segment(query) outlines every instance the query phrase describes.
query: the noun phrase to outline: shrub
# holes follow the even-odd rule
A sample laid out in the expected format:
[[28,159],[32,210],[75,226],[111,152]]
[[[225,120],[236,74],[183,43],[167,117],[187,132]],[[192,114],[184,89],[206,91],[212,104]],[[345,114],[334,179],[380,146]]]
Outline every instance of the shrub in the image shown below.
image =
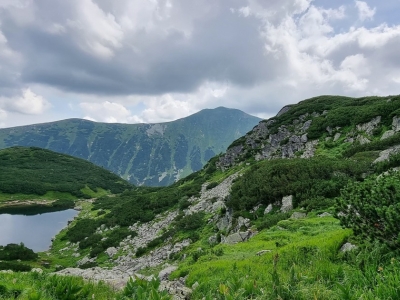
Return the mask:
[[186,196],[182,197],[179,201],[178,206],[179,204],[179,209],[181,210],[185,209],[189,207],[191,203],[188,201],[188,197]]
[[206,187],[206,190],[209,190],[217,186],[218,186],[218,182],[213,182],[209,183]]
[[362,182],[352,182],[341,192],[341,196],[337,198],[337,211],[342,225],[346,227],[352,228],[355,234],[364,239],[371,240],[377,240],[396,250],[400,245],[400,173],[394,172],[390,172],[389,174],[371,177]]
[[198,212],[190,215],[185,215],[187,216],[182,217],[182,219],[178,221],[176,225],[178,230],[194,230],[199,228],[203,226],[204,222],[203,217],[204,219],[204,213],[202,212]]
[[18,244],[14,244],[12,243],[5,246],[0,246],[0,260],[18,260],[16,259],[23,260],[34,260],[38,258],[38,254],[34,253],[34,251],[26,247],[25,247],[23,243]]
[[11,270],[17,272],[24,272],[31,271],[32,267],[28,265],[19,263],[17,262],[12,262],[0,261],[0,270]]

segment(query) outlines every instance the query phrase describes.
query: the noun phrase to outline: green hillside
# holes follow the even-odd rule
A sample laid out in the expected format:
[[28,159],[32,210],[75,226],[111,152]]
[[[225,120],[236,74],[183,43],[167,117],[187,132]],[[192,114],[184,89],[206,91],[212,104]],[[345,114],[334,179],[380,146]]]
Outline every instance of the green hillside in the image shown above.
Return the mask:
[[224,151],[230,143],[252,129],[261,119],[246,114],[238,110],[220,107],[215,109],[206,109],[188,117],[171,122],[156,124],[114,124],[98,123],[77,119],[66,120],[50,123],[32,125],[12,128],[0,129],[0,149],[15,146],[34,146],[70,155],[87,160],[97,165],[109,170],[136,185],[159,186],[169,185],[177,179],[181,178],[201,169],[210,158]]
[[28,148],[24,147],[14,147],[0,150],[0,197],[3,199],[27,199],[31,198],[36,199],[41,196],[48,199],[63,197],[71,198],[90,198],[98,194],[111,193],[118,193],[133,187],[116,175],[87,161],[70,156],[43,149],[32,147]]
[[[50,271],[57,270],[62,275],[74,275],[89,279],[94,277],[114,286],[126,286],[122,292],[116,292],[113,297],[123,299],[192,299],[328,299],[400,299],[400,174],[397,170],[400,166],[400,96],[354,98],[335,96],[320,96],[289,106],[274,118],[262,121],[245,135],[232,143],[224,154],[213,157],[202,169],[167,187],[137,187],[114,196],[99,197],[92,203],[84,203],[80,216],[56,236],[52,249],[40,255],[50,260]],[[2,276],[7,289],[11,289],[13,276]],[[135,282],[128,281],[132,274],[139,276]],[[156,290],[160,286],[167,290],[171,295]],[[55,299],[49,290],[46,295],[51,299]],[[49,275],[44,275],[41,280],[47,282]],[[34,280],[37,291],[40,282]],[[151,281],[150,275],[160,279]],[[22,289],[27,290],[27,283]]]

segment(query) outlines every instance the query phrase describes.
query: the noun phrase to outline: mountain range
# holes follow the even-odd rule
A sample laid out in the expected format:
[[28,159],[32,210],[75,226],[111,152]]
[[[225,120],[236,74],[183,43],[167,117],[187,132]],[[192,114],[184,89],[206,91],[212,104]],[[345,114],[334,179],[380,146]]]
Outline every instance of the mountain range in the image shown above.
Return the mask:
[[166,123],[144,124],[116,124],[100,123],[79,119],[71,119],[48,123],[0,129],[0,149],[15,146],[34,146],[82,158],[107,169],[136,185],[159,186],[168,185],[185,176],[201,169],[208,160],[217,154],[224,152],[231,142],[242,136],[254,127],[261,119],[247,114],[239,110],[220,107],[213,109],[206,109],[185,118]]

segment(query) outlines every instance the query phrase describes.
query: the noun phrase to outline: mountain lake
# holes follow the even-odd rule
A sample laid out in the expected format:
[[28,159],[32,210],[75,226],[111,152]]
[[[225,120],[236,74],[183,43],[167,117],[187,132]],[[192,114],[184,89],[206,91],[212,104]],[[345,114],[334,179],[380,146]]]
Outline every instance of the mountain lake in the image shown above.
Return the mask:
[[0,245],[4,246],[10,243],[14,243],[18,244],[22,242],[27,247],[36,252],[45,251],[49,249],[51,244],[51,239],[65,227],[67,226],[69,220],[71,220],[79,213],[76,210],[70,209],[59,211],[50,211],[41,209],[36,207],[32,209],[26,208],[11,209],[0,214]]

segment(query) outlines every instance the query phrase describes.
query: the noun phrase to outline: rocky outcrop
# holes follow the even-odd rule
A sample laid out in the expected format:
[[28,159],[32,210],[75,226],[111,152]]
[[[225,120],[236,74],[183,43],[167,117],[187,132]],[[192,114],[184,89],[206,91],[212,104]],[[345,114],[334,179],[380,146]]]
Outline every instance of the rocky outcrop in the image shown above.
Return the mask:
[[378,125],[381,121],[381,116],[377,116],[370,121],[366,123],[357,125],[356,128],[358,131],[362,131],[366,134],[370,136],[373,134],[373,130],[377,128]]
[[396,145],[380,152],[378,158],[374,160],[373,164],[387,160],[391,157],[390,156],[395,154],[400,153],[400,145]]
[[237,243],[246,241],[256,234],[257,232],[249,230],[247,231],[234,233],[225,237],[222,237],[222,238],[221,242],[227,244],[235,244]]
[[[308,158],[314,156],[315,148],[318,143],[316,140],[312,141],[308,140],[307,132],[311,125],[313,118],[320,116],[318,113],[309,114],[307,113],[294,120],[291,125],[282,125],[272,132],[269,132],[276,120],[272,119],[260,122],[259,125],[255,126],[251,132],[244,136],[242,143],[229,148],[226,153],[220,157],[217,166],[223,170],[238,163],[242,158],[247,156],[250,151],[253,153],[256,160],[283,158],[290,158],[299,157]],[[287,112],[283,109],[281,114]]]

